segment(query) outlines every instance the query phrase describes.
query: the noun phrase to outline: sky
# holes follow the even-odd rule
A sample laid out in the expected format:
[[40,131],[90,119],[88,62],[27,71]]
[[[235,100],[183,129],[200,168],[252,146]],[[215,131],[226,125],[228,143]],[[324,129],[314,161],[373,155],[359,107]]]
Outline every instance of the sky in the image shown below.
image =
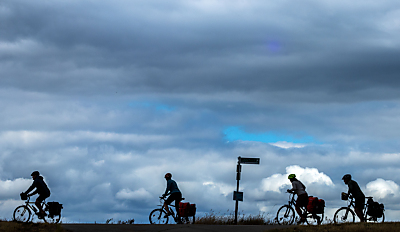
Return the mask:
[[54,0],[50,1],[2,0],[0,4],[0,186],[0,218],[11,219],[14,208],[22,203],[18,193],[27,190],[32,182],[30,175],[33,170],[39,170],[52,192],[49,200],[63,203],[63,222],[98,222],[135,219],[135,223],[148,223],[148,215],[159,203],[158,198],[166,189],[165,173],[171,172],[187,201],[196,204],[198,217],[211,212],[231,215],[235,206],[231,196],[236,187],[236,171],[237,157],[259,157],[260,165],[243,164],[240,188],[244,193],[244,201],[239,204],[240,214],[253,215],[260,213],[272,219],[280,206],[287,202],[286,189],[291,187],[286,175],[293,173],[306,185],[308,194],[326,200],[325,216],[332,219],[335,210],[347,204],[339,199],[342,192],[347,192],[347,187],[340,178],[349,172],[367,195],[385,205],[386,220],[397,221],[400,217],[400,90],[400,2],[391,0],[318,1],[210,0],[173,1],[153,0],[144,1],[130,0]]

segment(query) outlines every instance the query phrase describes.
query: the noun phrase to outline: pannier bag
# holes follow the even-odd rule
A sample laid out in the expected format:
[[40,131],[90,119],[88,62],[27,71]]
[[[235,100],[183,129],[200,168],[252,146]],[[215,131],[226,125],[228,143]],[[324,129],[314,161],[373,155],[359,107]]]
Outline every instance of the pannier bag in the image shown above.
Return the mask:
[[62,204],[61,204],[58,202],[49,202],[47,203],[49,207],[49,212],[50,216],[55,215],[61,215]]
[[196,204],[190,204],[188,215],[189,216],[195,216],[196,212]]
[[317,206],[315,210],[315,213],[318,214],[322,214],[324,213],[325,201],[323,199],[319,199],[318,202]]
[[307,211],[311,213],[314,213],[314,211],[316,208],[318,204],[318,197],[314,197],[310,196],[309,199],[307,207]]
[[190,215],[188,215],[189,213],[190,203],[188,202],[184,202],[186,203],[179,202],[179,216],[181,217],[185,217]]
[[179,205],[179,216],[182,217],[195,216],[196,210],[196,204],[190,204],[189,202],[185,202],[185,203],[180,202]]
[[379,204],[379,203],[372,200],[373,199],[368,199],[367,203],[368,203],[367,213],[370,217],[371,216],[379,218],[383,216],[384,206],[383,204]]

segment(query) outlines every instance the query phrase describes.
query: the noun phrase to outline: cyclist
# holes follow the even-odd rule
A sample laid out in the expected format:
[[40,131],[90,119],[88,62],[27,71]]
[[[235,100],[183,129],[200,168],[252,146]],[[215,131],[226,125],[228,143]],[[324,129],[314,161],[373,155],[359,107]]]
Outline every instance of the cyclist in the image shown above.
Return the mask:
[[[43,210],[40,203],[50,196],[50,191],[48,187],[44,181],[42,175],[41,177],[38,171],[33,171],[35,172],[32,172],[31,176],[33,180],[33,184],[29,187],[27,191],[22,194],[24,194],[28,196],[31,196],[36,194],[37,192],[40,196],[36,199],[35,204],[39,211],[38,215],[39,219],[43,219],[46,214]],[[33,192],[29,194],[35,187],[37,189]]]
[[357,182],[353,180],[350,174],[345,174],[342,178],[342,179],[347,186],[348,184],[348,194],[350,194],[351,193],[355,200],[355,211],[361,222],[364,222],[363,212],[364,208],[365,200],[365,196],[361,190]]
[[296,201],[295,208],[296,211],[300,217],[300,219],[297,224],[300,224],[306,222],[306,215],[302,214],[301,207],[307,207],[308,201],[308,195],[306,191],[305,192],[306,187],[304,184],[297,179],[295,174],[290,174],[288,177],[292,184],[292,189],[288,189],[287,191],[291,193],[294,192],[298,196]]
[[173,213],[169,212],[169,207],[167,206],[173,202],[171,201],[175,201],[175,206],[178,217],[179,219],[179,203],[182,199],[182,195],[178,187],[177,183],[173,180],[170,178],[172,178],[172,174],[170,173],[166,173],[164,177],[166,179],[167,183],[166,191],[165,192],[162,197],[164,198],[165,197],[169,195],[169,196],[166,201],[165,199],[164,206],[164,207],[167,212],[168,213],[164,216],[167,217]]

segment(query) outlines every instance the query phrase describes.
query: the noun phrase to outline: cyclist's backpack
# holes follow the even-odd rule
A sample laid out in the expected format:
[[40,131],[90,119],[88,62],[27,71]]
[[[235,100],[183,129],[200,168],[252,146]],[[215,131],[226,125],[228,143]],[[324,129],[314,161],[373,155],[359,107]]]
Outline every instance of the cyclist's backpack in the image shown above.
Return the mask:
[[179,202],[179,216],[181,217],[185,217],[189,216],[190,203],[188,202],[184,202],[186,203]]
[[315,213],[318,214],[322,214],[324,213],[325,201],[323,199],[319,199],[318,202],[317,207],[315,209]]
[[196,204],[190,204],[189,209],[188,216],[195,216],[196,212]]
[[49,212],[50,216],[59,215],[61,215],[62,204],[61,204],[57,202],[49,202],[47,203],[49,207]]
[[318,197],[309,196],[309,199],[307,207],[307,211],[311,213],[314,213],[314,211],[316,208],[318,204]]

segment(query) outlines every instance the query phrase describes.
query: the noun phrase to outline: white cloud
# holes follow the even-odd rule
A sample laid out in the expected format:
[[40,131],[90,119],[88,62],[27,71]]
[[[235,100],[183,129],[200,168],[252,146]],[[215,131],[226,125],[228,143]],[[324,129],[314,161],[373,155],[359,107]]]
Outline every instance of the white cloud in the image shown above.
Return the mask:
[[119,191],[116,193],[116,197],[117,199],[126,200],[134,200],[139,201],[153,199],[154,197],[152,194],[143,188],[138,189],[133,191],[127,188],[128,189],[123,189]]
[[32,182],[32,180],[20,178],[18,178],[14,180],[0,180],[0,190],[1,188],[0,195],[0,200],[13,199],[19,199],[19,194],[24,191],[25,191],[31,186]]
[[307,184],[317,184],[322,186],[326,186],[333,187],[334,185],[331,179],[327,175],[322,172],[320,172],[315,168],[303,168],[297,165],[293,165],[286,168],[286,174],[275,174],[269,177],[263,179],[261,183],[261,189],[265,191],[281,192],[283,188],[290,188],[291,184],[287,177],[290,174],[296,174],[296,177],[307,186]]
[[396,197],[396,198],[400,197],[399,189],[399,185],[393,181],[391,180],[385,180],[381,178],[379,178],[374,181],[369,182],[366,186],[366,196],[373,196],[375,200],[380,200],[384,199],[388,197]]

